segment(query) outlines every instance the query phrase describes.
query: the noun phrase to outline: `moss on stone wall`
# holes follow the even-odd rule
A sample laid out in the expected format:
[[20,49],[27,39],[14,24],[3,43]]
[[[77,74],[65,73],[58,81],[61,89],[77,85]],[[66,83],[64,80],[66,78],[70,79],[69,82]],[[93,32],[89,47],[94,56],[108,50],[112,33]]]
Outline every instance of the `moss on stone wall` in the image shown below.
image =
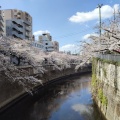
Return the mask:
[[92,82],[91,80],[92,88],[92,93],[93,97],[96,102],[96,103],[105,117],[109,120],[119,120],[120,118],[120,98],[119,94],[120,92],[119,86],[120,84],[119,80],[120,70],[120,61],[118,62],[113,61],[105,60],[98,58],[93,58],[92,65]]
[[108,101],[107,97],[103,94],[102,100],[102,104],[107,107]]
[[99,89],[98,92],[98,98],[102,104],[102,102],[103,93],[102,89]]
[[[99,59],[97,58],[93,58],[92,67],[92,79],[91,83],[92,87],[92,91],[93,93],[102,104],[103,105],[107,106],[108,102],[108,100],[106,96],[104,95],[103,90],[103,82],[96,77],[96,71],[97,73],[96,69],[97,65]],[[107,75],[105,68],[103,68],[103,72],[105,77],[106,77],[106,73]]]
[[108,102],[108,100],[106,96],[104,94],[102,89],[100,89],[102,88],[98,89],[98,98],[103,105],[106,106],[107,106]]
[[93,87],[96,87],[97,83],[96,75],[94,74],[92,74],[92,79],[91,83]]

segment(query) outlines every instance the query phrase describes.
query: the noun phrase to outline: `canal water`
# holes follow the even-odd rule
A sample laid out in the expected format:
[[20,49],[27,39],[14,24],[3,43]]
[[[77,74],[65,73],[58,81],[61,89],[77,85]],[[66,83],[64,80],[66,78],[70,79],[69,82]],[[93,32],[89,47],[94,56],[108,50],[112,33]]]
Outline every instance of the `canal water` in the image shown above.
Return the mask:
[[6,115],[0,119],[1,120],[6,117],[7,115],[6,120],[103,120],[103,119],[99,113],[93,102],[91,92],[91,88],[90,81],[91,83],[91,78],[90,74],[84,74],[84,76],[80,75],[82,76],[75,78],[71,78],[59,83],[53,84],[55,85],[50,85],[44,93],[44,95],[39,98],[40,99],[30,104],[28,108],[28,106],[26,107],[21,104],[20,106],[24,108],[23,110],[19,112],[19,108],[12,109],[10,112],[6,113]]

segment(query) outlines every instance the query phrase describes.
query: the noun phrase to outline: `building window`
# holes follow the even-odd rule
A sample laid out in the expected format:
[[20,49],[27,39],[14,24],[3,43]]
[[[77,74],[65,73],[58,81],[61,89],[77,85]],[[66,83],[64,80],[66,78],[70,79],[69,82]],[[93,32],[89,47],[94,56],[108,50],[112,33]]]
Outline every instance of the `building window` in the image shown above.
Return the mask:
[[45,44],[48,45],[48,43]]

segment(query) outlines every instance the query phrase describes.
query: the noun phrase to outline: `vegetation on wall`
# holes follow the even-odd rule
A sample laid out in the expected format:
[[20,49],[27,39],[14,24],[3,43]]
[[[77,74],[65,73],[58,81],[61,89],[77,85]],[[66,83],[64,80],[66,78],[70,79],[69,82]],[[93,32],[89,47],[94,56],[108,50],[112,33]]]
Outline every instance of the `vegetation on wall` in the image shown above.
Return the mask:
[[96,75],[94,74],[92,74],[92,79],[91,83],[93,87],[96,87],[97,83]]
[[108,102],[107,98],[104,94],[102,89],[100,88],[98,91],[98,98],[103,105],[107,106]]
[[97,84],[96,71],[96,66],[97,62],[95,58],[93,58],[92,61],[92,79],[91,83],[94,88]]
[[103,94],[103,93],[102,89],[99,89],[98,92],[98,97],[101,102],[102,102]]
[[[102,104],[102,105],[107,106],[108,102],[108,100],[106,96],[104,95],[103,90],[103,82],[100,81],[102,80],[99,80],[96,76],[96,67],[99,59],[95,58],[93,58],[92,71],[92,82],[91,80],[92,88],[93,88],[92,91],[93,93],[98,99]],[[105,69],[105,68],[103,68],[103,71],[105,78],[107,73]]]

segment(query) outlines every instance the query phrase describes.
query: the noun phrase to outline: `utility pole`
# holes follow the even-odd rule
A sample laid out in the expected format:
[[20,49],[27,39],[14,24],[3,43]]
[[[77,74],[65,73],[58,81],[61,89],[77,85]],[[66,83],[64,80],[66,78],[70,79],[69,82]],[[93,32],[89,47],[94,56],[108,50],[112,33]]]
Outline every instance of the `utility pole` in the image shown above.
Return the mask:
[[115,7],[114,9],[114,24],[115,22],[116,17],[115,14],[116,14],[115,11]]
[[99,30],[100,34],[100,37],[99,40],[100,38],[99,42],[99,46],[101,50],[101,6],[102,8],[103,4],[98,4],[97,8],[99,9],[99,28],[100,26]]
[[100,32],[100,38],[101,36],[101,6],[102,8],[103,4],[98,4],[97,8],[99,8],[99,20],[100,30],[99,28]]

